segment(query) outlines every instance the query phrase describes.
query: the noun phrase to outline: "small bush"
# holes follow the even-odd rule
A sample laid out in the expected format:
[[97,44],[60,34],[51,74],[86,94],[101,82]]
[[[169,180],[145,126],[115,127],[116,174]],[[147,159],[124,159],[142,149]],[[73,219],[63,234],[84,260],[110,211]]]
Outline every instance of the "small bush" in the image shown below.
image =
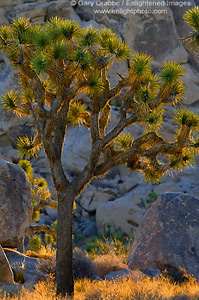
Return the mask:
[[74,252],[74,259],[73,263],[74,273],[74,278],[75,280],[84,278],[88,278],[93,279],[96,277],[95,268],[93,263],[91,259],[84,254],[81,250],[76,248]]
[[46,244],[53,245],[55,244],[55,240],[54,240],[53,236],[49,235],[50,234],[45,234],[45,240]]
[[27,256],[32,257],[45,259],[49,259],[54,255],[55,255],[56,250],[55,252],[55,250],[52,246],[52,245],[48,244],[50,245],[44,246],[46,245],[41,245],[40,249],[37,252],[32,250],[28,250],[26,253]]
[[162,273],[162,278],[166,278],[170,280],[172,284],[173,283],[176,283],[181,284],[186,283],[188,282],[193,283],[195,279],[194,277],[187,273],[186,269],[179,267],[180,268],[171,267],[167,267]]
[[[74,251],[73,269],[74,275],[74,280],[78,279],[87,278],[92,279],[96,278],[96,274],[94,265],[91,259],[84,254],[81,250],[76,248]],[[46,260],[43,260],[38,263],[37,268],[38,271],[47,275],[51,275],[55,276],[56,274],[56,257],[54,254],[52,257]]]
[[116,233],[112,234],[109,234],[109,237],[99,236],[97,238],[91,239],[91,241],[85,248],[88,253],[90,258],[94,260],[96,257],[109,254],[114,254],[122,258],[123,263],[127,263],[127,257],[128,257],[130,241],[132,241],[134,237],[134,233],[133,233],[127,238],[123,238],[119,235]]
[[114,254],[107,254],[102,256],[97,257],[94,261],[94,264],[97,276],[101,277],[101,278],[105,276],[107,274],[112,271],[118,271],[128,267],[122,263],[122,258]]
[[41,238],[39,236],[35,235],[34,235],[29,242],[29,246],[34,250],[39,250],[41,247]]
[[44,273],[44,274],[48,275],[52,274],[51,275],[55,276],[56,268],[56,256],[54,255],[48,258],[49,259],[44,259],[38,262],[37,267],[36,267],[38,272],[40,273]]

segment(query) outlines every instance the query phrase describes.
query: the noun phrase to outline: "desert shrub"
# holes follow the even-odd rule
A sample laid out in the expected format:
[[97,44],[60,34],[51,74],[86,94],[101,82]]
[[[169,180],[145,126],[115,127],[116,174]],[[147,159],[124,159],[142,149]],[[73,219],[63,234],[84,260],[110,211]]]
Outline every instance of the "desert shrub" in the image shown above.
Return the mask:
[[97,276],[101,277],[101,278],[105,276],[107,274],[112,271],[118,271],[128,267],[127,266],[123,264],[122,258],[118,256],[115,254],[107,254],[105,255],[96,257],[95,261],[94,259],[94,264]]
[[73,270],[74,272],[74,279],[88,278],[93,279],[96,277],[95,268],[93,263],[91,259],[87,256],[86,256],[84,252],[79,249],[76,248],[74,252]]
[[27,256],[36,258],[49,259],[54,255],[55,255],[56,251],[52,245],[46,245],[46,246],[42,244],[39,250],[35,251],[31,250],[27,250],[26,253]]
[[159,195],[159,194],[156,193],[152,191],[148,194],[147,200],[146,198],[146,203],[148,207],[149,208],[150,208],[154,201],[155,202],[156,201]]
[[39,250],[41,247],[41,237],[37,236],[39,235],[35,235],[30,239],[29,244],[29,246],[34,250]]
[[[94,279],[96,276],[95,268],[93,263],[92,261],[84,252],[79,249],[75,248],[74,251],[73,270],[74,268],[74,280],[78,279],[87,278]],[[43,260],[38,263],[37,267],[37,271],[43,273],[47,275],[51,275],[56,276],[56,257],[57,256],[53,255],[49,259]]]
[[127,258],[129,251],[129,246],[132,241],[134,237],[134,233],[133,233],[128,237],[125,238],[115,232],[116,233],[110,234],[106,233],[106,235],[100,235],[92,239],[91,240],[89,244],[88,243],[85,249],[88,253],[90,258],[94,260],[96,257],[109,254],[114,254],[118,256],[122,257],[122,259],[123,263],[127,263]]
[[166,278],[168,279],[173,283],[183,284],[188,282],[193,283],[196,279],[185,270],[187,269],[183,268],[179,267],[179,268],[172,267],[168,267],[164,269],[161,275],[162,279]]
[[56,266],[56,256],[54,255],[52,256],[47,259],[40,260],[37,265],[37,267],[36,267],[38,272],[41,273],[48,275],[50,275],[50,274],[54,276],[55,276]]
[[52,235],[48,234],[45,234],[45,243],[48,245],[54,245],[55,243],[55,241]]

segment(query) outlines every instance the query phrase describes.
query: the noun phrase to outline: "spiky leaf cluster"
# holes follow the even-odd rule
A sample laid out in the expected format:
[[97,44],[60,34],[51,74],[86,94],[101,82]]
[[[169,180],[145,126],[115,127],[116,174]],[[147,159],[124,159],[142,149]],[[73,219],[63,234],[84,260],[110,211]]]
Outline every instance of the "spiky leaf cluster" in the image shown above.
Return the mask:
[[174,119],[177,125],[183,126],[187,125],[185,126],[189,127],[193,132],[198,131],[199,131],[199,116],[191,111],[190,111],[186,109],[180,109],[176,110]]
[[171,85],[177,81],[180,80],[178,79],[184,75],[184,72],[182,66],[179,64],[174,62],[168,61],[161,70],[160,77],[162,81],[165,85]]
[[132,140],[133,140],[131,134],[127,132],[124,133],[119,136],[118,137],[115,141],[115,148],[118,150],[123,150],[131,146]]
[[20,160],[18,164],[25,172],[27,176],[29,181],[32,181],[33,177],[33,169],[31,164],[30,161],[26,160]]
[[140,53],[136,52],[132,57],[130,63],[130,68],[129,72],[131,75],[137,77],[135,78],[140,78],[140,79],[149,75],[150,75],[151,70],[151,66],[150,64],[152,60],[152,58],[144,53]]
[[27,136],[23,136],[25,137],[19,137],[17,141],[17,148],[21,157],[25,157],[30,158],[36,156],[37,156],[37,152],[39,151],[41,147],[41,143],[38,143],[37,136],[30,138]]
[[45,236],[45,243],[49,245],[53,245],[55,242],[54,238],[50,235],[46,233]]
[[89,26],[80,33],[79,41],[79,45],[82,47],[94,47],[97,43],[99,38],[97,30],[96,30],[91,26]]
[[44,51],[46,49],[50,42],[50,38],[48,34],[44,29],[40,27],[36,27],[32,37],[32,44],[36,47],[34,48],[38,51]]
[[41,237],[39,237],[39,236],[35,234],[30,240],[29,243],[29,247],[30,245],[31,249],[35,250],[39,250],[41,247]]
[[16,114],[19,100],[18,92],[14,91],[10,91],[10,92],[3,94],[0,98],[0,102],[2,106],[2,108],[6,109],[8,111],[14,111]]
[[47,56],[43,54],[38,54],[38,55],[34,57],[31,63],[31,66],[34,71],[38,74],[42,73],[43,74],[49,70],[50,66],[50,62]]
[[50,49],[50,53],[49,53],[51,58],[55,60],[59,60],[58,59],[62,60],[67,58],[67,47],[66,43],[61,42],[57,42],[52,45],[52,49]]
[[106,28],[104,28],[99,31],[99,37],[100,53],[105,56],[112,55],[114,55],[117,61],[122,61],[130,57],[130,49],[127,44],[126,44],[118,38],[116,34],[111,30]]
[[198,54],[199,42],[199,7],[197,6],[192,9],[188,10],[184,15],[183,17],[185,21],[192,29],[191,33],[190,33],[189,37],[186,38],[186,42],[189,49],[197,54]]
[[87,91],[90,95],[91,94],[99,93],[99,92],[104,90],[104,85],[102,79],[99,75],[99,74],[94,73],[94,75],[93,73],[89,79],[88,80]]
[[154,169],[150,167],[146,169],[145,170],[140,172],[140,174],[142,178],[145,182],[155,183],[157,184],[161,182],[162,180],[163,175],[164,173],[159,172]]
[[185,87],[183,82],[181,78],[184,74],[184,72],[183,67],[179,64],[174,62],[168,61],[168,62],[164,64],[160,71],[160,78],[162,86],[161,86],[159,94],[159,97],[162,103],[166,103],[172,105],[174,105],[182,99],[184,95],[185,91]]
[[75,101],[70,105],[69,110],[68,117],[68,121],[71,122],[72,126],[73,125],[79,124],[77,125],[83,124],[84,120],[84,114],[86,113],[86,109],[84,104],[81,104],[81,102]]
[[163,119],[163,115],[165,111],[164,106],[162,105],[156,109],[152,110],[149,114],[147,114],[144,121],[145,121],[145,132],[149,132],[152,131],[156,132],[160,130],[162,126]]
[[194,151],[190,150],[191,149],[186,149],[186,151],[184,151],[179,155],[178,156],[174,155],[170,157],[170,165],[174,171],[181,171],[186,168],[189,167],[194,167],[195,165],[195,158]]

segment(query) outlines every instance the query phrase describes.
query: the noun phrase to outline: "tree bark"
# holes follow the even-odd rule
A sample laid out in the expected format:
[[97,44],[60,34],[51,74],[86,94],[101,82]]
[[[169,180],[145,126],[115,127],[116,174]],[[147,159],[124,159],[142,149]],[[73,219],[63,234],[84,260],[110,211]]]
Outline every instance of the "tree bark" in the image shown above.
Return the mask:
[[73,210],[74,194],[71,188],[69,187],[60,192],[57,193],[58,199],[57,224],[57,246],[56,269],[57,293],[64,297],[68,295],[73,297],[74,293],[73,265],[73,237],[72,239],[73,233]]
[[66,296],[70,296],[73,300],[74,292],[73,265],[73,205],[75,198],[75,191],[73,186],[67,179],[62,166],[61,157],[58,157],[56,152],[47,152],[49,149],[47,147],[46,151],[48,155],[51,171],[53,178],[54,185],[56,190],[58,203],[57,216],[57,240],[56,263],[56,275],[57,291],[57,295],[61,295],[64,299]]

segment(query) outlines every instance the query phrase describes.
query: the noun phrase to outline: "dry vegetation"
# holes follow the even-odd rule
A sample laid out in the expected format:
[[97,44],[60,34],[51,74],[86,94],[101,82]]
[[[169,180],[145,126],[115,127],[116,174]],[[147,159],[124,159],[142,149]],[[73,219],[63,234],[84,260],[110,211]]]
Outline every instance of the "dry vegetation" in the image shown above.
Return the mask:
[[[143,278],[137,279],[130,277],[126,277],[121,280],[109,281],[106,280],[102,281],[91,281],[87,279],[81,280],[75,282],[75,300],[128,300],[189,300],[199,300],[199,284],[193,281],[180,285],[172,284],[168,279],[162,278],[157,278],[152,280],[149,278]],[[46,281],[37,283],[32,291],[26,290],[22,290],[19,295],[12,297],[5,296],[0,298],[2,300],[58,300],[62,298],[56,297],[56,290],[53,281],[48,280]]]
[[[75,300],[199,300],[199,283],[192,277],[188,275],[188,280],[186,283],[178,284],[171,281],[166,274],[153,279],[146,277],[141,277],[138,272],[137,275],[127,276],[121,279],[116,279],[111,281],[105,280],[100,281],[96,280],[92,281],[87,278],[81,278],[86,274],[92,273],[94,267],[97,276],[102,277],[112,271],[115,271],[127,268],[128,267],[124,263],[127,259],[127,251],[122,242],[118,245],[118,239],[104,241],[96,238],[91,246],[95,246],[95,252],[91,251],[91,256],[92,260],[90,260],[87,254],[75,248],[76,265],[74,265],[74,271],[79,279],[75,281]],[[53,251],[49,247],[45,251],[43,246],[37,254],[46,256],[51,256],[51,259],[47,259],[38,265],[38,270],[47,275],[40,278],[42,281],[37,283],[32,290],[30,290],[23,288],[21,292],[11,297],[7,295],[3,297],[0,296],[0,300],[61,300],[61,298],[56,296],[56,289],[54,277],[48,274],[52,273],[55,274],[55,256]],[[90,250],[94,249],[93,247],[89,247]],[[78,269],[81,263],[82,268]],[[69,300],[69,298],[64,299]]]
[[112,271],[118,271],[127,268],[127,265],[123,264],[122,262],[122,258],[113,253],[109,253],[111,254],[106,254],[102,256],[98,256],[94,261],[94,265],[97,276],[101,277],[101,278],[105,276],[107,274]]

